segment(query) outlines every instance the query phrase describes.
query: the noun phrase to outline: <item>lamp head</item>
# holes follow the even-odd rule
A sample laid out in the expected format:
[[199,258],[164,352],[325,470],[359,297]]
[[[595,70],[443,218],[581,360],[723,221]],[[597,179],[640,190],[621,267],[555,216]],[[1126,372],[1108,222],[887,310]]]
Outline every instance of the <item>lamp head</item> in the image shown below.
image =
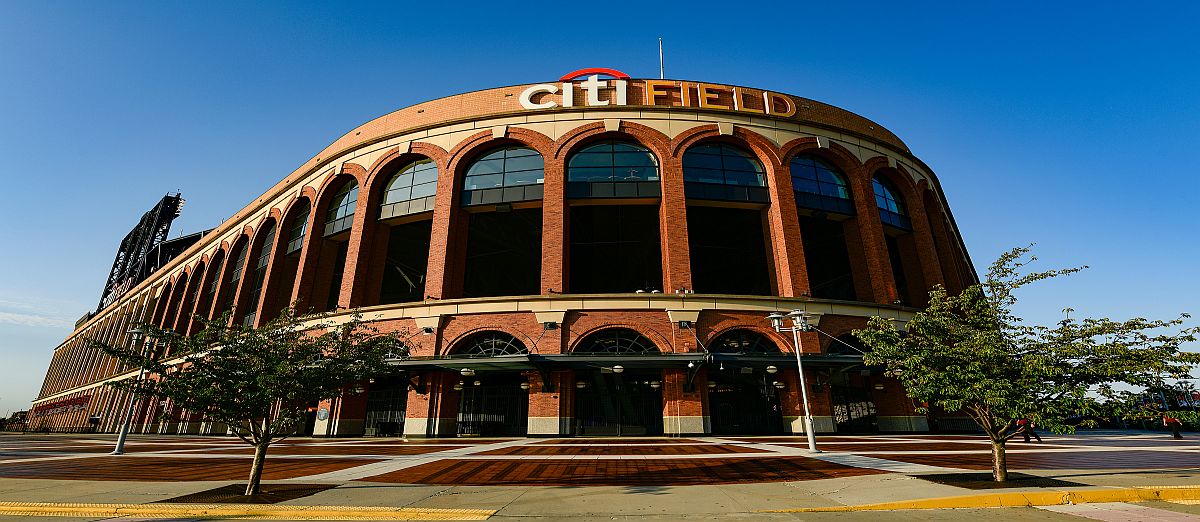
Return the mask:
[[767,318],[774,329],[778,329],[782,328],[783,324],[784,315],[777,312],[774,313],[767,315]]
[[616,365],[612,367],[613,374],[614,373],[619,374],[623,372],[624,371],[624,367],[620,365]]
[[131,341],[135,344],[140,344],[143,339],[144,339],[145,333],[141,328],[135,328],[137,327],[131,329],[126,332],[130,335]]

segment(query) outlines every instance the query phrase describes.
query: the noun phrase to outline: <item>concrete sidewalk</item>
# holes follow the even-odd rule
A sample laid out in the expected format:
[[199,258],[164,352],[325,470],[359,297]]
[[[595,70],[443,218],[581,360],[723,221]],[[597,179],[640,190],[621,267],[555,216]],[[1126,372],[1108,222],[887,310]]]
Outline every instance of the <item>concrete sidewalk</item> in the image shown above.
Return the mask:
[[[524,520],[655,520],[706,519],[801,520],[824,519],[953,520],[970,516],[984,519],[1015,516],[1051,520],[1079,520],[1078,515],[1027,508],[1011,508],[1020,511],[971,508],[967,510],[836,513],[782,512],[777,511],[909,501],[920,499],[1057,491],[1039,487],[973,491],[934,483],[902,474],[882,474],[796,482],[699,486],[635,487],[449,486],[383,484],[358,481],[284,503],[278,506],[342,506],[344,515],[354,515],[352,507],[383,507],[406,508],[412,511],[465,509],[492,511],[491,520],[519,519]],[[0,479],[0,502],[38,502],[84,504],[146,504],[229,484],[224,482],[108,482],[25,479]],[[1089,470],[1052,472],[1039,475],[1082,483],[1086,487],[1064,488],[1060,491],[1122,490],[1131,487],[1200,486],[1200,470],[1138,472]],[[1200,514],[1196,506],[1158,502],[1159,508],[1182,514]],[[76,520],[105,520],[111,516],[71,517]]]

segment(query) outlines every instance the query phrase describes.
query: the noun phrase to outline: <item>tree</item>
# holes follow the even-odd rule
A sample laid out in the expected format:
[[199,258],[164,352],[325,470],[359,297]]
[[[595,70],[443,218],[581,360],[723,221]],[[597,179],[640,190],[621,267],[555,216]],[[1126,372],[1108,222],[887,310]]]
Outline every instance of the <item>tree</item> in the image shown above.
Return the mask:
[[148,345],[156,348],[143,356],[141,347],[110,346],[96,343],[104,352],[134,367],[145,366],[148,378],[137,381],[133,379],[112,383],[115,387],[157,400],[168,399],[177,407],[227,425],[236,436],[256,449],[245,495],[257,494],[269,446],[301,430],[308,404],[338,396],[354,383],[386,370],[386,359],[408,354],[397,332],[383,333],[357,315],[340,322],[323,315],[298,318],[290,308],[260,328],[228,324],[228,316],[209,321],[199,317],[204,329],[190,337],[172,331],[143,325]]
[[1116,400],[1123,392],[1113,387],[1120,382],[1137,387],[1158,385],[1165,378],[1181,378],[1200,360],[1197,354],[1181,351],[1181,345],[1195,341],[1200,329],[1183,325],[1187,315],[1171,320],[1128,319],[1120,322],[1104,318],[1076,320],[1068,316],[1053,327],[1026,324],[1011,310],[1018,301],[1014,291],[1032,283],[1077,272],[1085,267],[1025,273],[1025,266],[1036,260],[1028,247],[1008,251],[992,264],[985,280],[953,296],[940,287],[930,292],[929,307],[915,314],[902,333],[890,320],[873,317],[866,328],[854,332],[871,350],[864,357],[865,364],[884,367],[886,374],[898,378],[911,398],[947,411],[967,413],[986,433],[992,445],[993,476],[996,481],[1007,480],[1005,441],[1018,432],[1018,419],[1026,419],[1060,434],[1074,431],[1067,419],[1125,413],[1112,409],[1128,402]]

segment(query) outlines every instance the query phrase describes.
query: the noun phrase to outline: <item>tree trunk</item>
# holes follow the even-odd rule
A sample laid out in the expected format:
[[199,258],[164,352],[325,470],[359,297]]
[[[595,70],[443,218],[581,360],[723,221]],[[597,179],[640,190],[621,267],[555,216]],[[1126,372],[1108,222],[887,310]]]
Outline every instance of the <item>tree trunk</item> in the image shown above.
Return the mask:
[[261,443],[255,446],[255,454],[253,459],[252,466],[247,486],[245,491],[245,495],[253,495],[259,493],[261,478],[267,452],[269,445],[265,443]]
[[1007,468],[1005,442],[1002,438],[998,440],[992,440],[992,455],[993,473],[994,481],[999,482],[1003,482],[1007,481],[1008,475]]

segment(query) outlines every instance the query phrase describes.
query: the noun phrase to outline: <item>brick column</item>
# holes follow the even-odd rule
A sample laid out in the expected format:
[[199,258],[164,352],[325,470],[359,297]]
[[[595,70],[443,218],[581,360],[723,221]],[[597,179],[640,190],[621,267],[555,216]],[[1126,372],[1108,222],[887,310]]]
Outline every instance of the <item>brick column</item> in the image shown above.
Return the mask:
[[425,291],[426,295],[441,299],[457,295],[456,281],[458,268],[457,259],[461,255],[460,244],[465,247],[465,230],[459,231],[459,228],[465,227],[467,217],[462,209],[458,208],[459,197],[455,174],[448,165],[439,160],[438,165],[439,173],[436,190]]
[[681,288],[692,289],[692,283],[688,241],[686,198],[685,194],[681,160],[676,158],[663,158],[662,163],[663,171],[660,177],[662,194],[660,205],[660,235],[664,281],[663,293],[670,294]]
[[662,375],[663,413],[664,433],[670,435],[686,435],[705,434],[711,432],[711,421],[704,413],[704,406],[700,390],[685,391],[685,385],[687,381],[687,369],[668,368],[663,370]]
[[920,268],[926,287],[920,289],[922,297],[918,304],[924,305],[928,299],[928,290],[936,285],[943,285],[944,281],[941,270],[939,258],[933,235],[929,225],[929,221],[921,200],[917,195],[910,198],[909,207],[910,219],[912,223],[915,245],[918,252]]
[[430,372],[425,375],[425,390],[413,389],[409,391],[404,428],[404,436],[417,438],[428,437],[454,437],[457,432],[456,420],[460,396],[460,392],[453,389],[454,384],[459,381],[459,376],[450,372]]
[[377,230],[384,227],[378,223],[380,194],[382,188],[360,184],[353,222],[350,235],[338,302],[340,308],[354,308],[375,304],[368,301],[368,279],[370,275],[372,263],[371,259],[376,250]]
[[767,222],[773,254],[773,265],[775,272],[775,284],[777,295],[785,297],[796,297],[809,294],[810,290],[799,219],[790,177],[790,168],[786,165],[770,165],[767,186],[772,203],[767,210]]
[[561,393],[573,372],[569,371],[556,371],[550,374],[550,390],[545,389],[542,375],[537,371],[524,372],[530,385],[529,394],[527,432],[529,436],[556,436],[565,434],[562,427],[569,426],[569,419],[564,423],[564,418],[570,419],[568,415],[564,415],[562,408],[563,404]]
[[563,160],[546,157],[544,167],[544,186],[541,249],[542,254],[540,287],[539,294],[557,293],[568,292],[566,277],[569,251],[568,210],[565,195],[565,166]]
[[870,271],[872,296],[857,296],[864,301],[869,297],[876,303],[885,304],[892,304],[899,298],[892,272],[882,225],[876,204],[870,174],[866,167],[858,167],[849,175],[862,244],[862,252]]
[[[314,430],[314,437],[333,437],[360,436],[364,433],[367,393],[355,393],[353,389],[348,389],[339,397],[332,400],[324,400],[319,404],[318,409],[328,409],[329,415],[327,419],[323,421],[318,418]],[[349,388],[353,388],[352,384]]]
[[[781,369],[775,376],[775,380],[782,382],[785,386],[779,393],[785,431],[798,435],[805,433],[803,399],[799,385],[799,374],[793,369]],[[818,389],[813,389],[818,377],[815,371],[806,367],[805,376],[808,386],[808,394],[810,409],[813,419],[815,433],[827,433],[837,431],[831,415],[829,386],[825,384]]]

